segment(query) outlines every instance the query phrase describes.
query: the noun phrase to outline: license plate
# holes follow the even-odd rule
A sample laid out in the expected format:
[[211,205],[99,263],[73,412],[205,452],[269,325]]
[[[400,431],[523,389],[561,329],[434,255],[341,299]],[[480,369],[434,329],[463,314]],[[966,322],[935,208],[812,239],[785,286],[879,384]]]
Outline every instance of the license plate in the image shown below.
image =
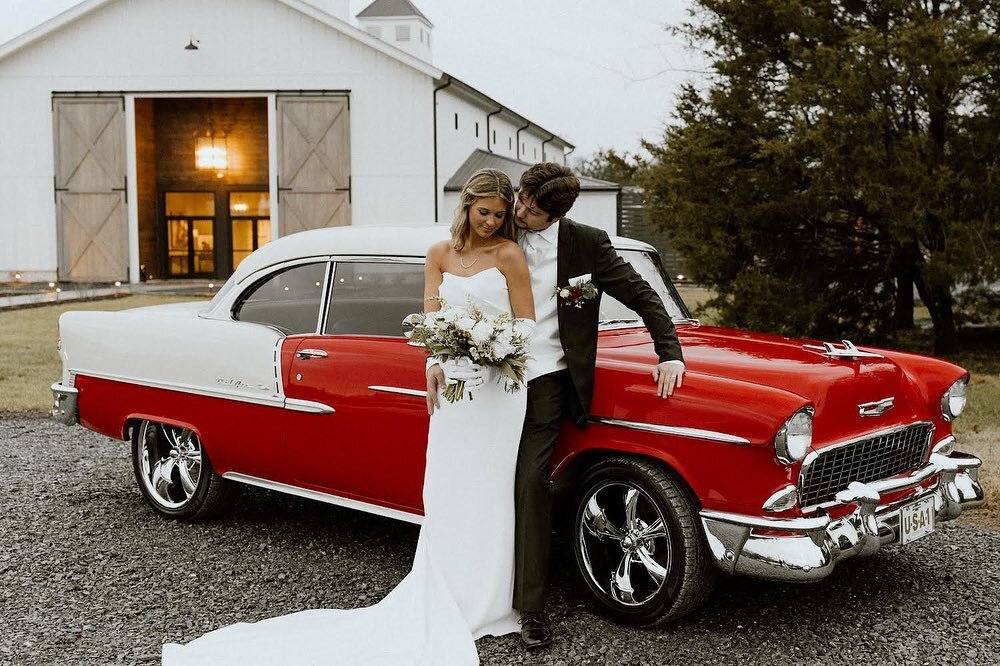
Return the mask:
[[935,521],[934,498],[931,496],[904,507],[900,511],[900,544],[906,544],[914,541],[933,532],[935,528]]

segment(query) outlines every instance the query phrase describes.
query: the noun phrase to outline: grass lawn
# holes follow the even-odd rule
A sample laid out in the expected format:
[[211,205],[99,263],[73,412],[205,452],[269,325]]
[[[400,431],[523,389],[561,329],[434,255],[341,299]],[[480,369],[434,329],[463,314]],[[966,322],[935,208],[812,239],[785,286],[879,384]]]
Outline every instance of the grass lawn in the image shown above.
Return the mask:
[[[191,297],[174,297],[145,295],[80,303],[72,303],[0,312],[0,412],[43,412],[48,410],[51,398],[50,385],[61,378],[61,364],[56,350],[58,316],[68,310],[96,310],[111,311],[157,304],[190,301]],[[962,517],[962,521],[1000,530],[1000,396],[1000,335],[993,330],[963,333],[963,351],[948,359],[970,370],[973,376],[967,410],[954,424],[960,450],[975,454],[985,461],[979,476],[989,499],[987,506]],[[929,330],[919,330],[901,341],[901,347],[920,353],[930,353],[932,342]],[[710,296],[708,290],[695,287],[681,287],[678,291],[693,310]],[[702,321],[711,324],[711,317],[702,315]]]

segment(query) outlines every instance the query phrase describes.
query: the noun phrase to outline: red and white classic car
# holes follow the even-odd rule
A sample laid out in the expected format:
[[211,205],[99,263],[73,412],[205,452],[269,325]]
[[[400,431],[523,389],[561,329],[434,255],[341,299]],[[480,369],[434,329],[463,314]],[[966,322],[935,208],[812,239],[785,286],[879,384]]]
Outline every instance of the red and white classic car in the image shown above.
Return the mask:
[[[551,464],[552,481],[572,503],[571,542],[582,582],[607,612],[623,623],[646,625],[679,617],[703,603],[718,572],[784,581],[819,581],[845,558],[872,555],[887,543],[909,543],[985,500],[977,475],[980,459],[955,452],[951,421],[964,409],[969,374],[951,363],[911,354],[701,326],[691,317],[649,245],[617,237],[616,248],[658,291],[676,324],[688,366],[683,385],[668,401],[657,398],[648,372],[656,359],[650,338],[635,314],[605,294],[592,416],[586,430],[567,423]],[[233,502],[244,483],[418,523],[428,420],[425,405],[424,350],[407,344],[400,325],[405,315],[421,310],[425,248],[448,235],[444,225],[419,228],[334,228],[284,236],[250,255],[212,301],[142,308],[117,312],[68,312],[59,319],[62,381],[53,385],[55,419],[131,442],[135,475],[145,501],[161,515],[188,520],[215,515]]]

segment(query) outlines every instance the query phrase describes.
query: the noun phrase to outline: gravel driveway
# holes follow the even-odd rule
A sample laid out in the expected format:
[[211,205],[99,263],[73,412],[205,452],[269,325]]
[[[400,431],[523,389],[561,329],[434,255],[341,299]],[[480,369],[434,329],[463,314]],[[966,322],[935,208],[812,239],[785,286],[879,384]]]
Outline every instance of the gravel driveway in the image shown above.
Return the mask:
[[[315,607],[352,607],[376,602],[406,574],[417,538],[416,526],[250,488],[238,511],[209,524],[186,524],[160,519],[143,505],[133,479],[127,446],[78,427],[66,428],[39,416],[0,416],[0,455],[4,461],[0,539],[0,618],[0,664],[157,664],[162,641],[186,641],[219,626]],[[769,584],[737,578],[724,579],[706,609],[676,625],[660,630],[632,630],[610,623],[590,608],[572,580],[568,547],[557,542],[555,583],[550,605],[558,634],[557,643],[541,655],[527,655],[514,636],[484,639],[479,643],[483,664],[828,664],[833,663],[1000,664],[1000,533],[947,523],[936,533],[905,548],[889,548],[874,559],[849,561],[823,583],[802,586]]]

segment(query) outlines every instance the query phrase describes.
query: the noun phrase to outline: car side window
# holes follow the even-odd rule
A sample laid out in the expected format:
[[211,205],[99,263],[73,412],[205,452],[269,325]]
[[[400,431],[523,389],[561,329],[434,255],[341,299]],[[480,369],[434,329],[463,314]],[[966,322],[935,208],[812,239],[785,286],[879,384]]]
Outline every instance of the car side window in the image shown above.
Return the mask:
[[321,262],[295,266],[271,275],[254,286],[236,304],[233,311],[234,318],[241,321],[271,325],[287,335],[316,332],[322,298],[323,284],[327,267],[327,262]]
[[365,262],[337,262],[331,288],[331,299],[324,331],[328,335],[368,335],[402,337],[402,319],[409,314],[423,310],[423,293],[424,269],[422,264]]

